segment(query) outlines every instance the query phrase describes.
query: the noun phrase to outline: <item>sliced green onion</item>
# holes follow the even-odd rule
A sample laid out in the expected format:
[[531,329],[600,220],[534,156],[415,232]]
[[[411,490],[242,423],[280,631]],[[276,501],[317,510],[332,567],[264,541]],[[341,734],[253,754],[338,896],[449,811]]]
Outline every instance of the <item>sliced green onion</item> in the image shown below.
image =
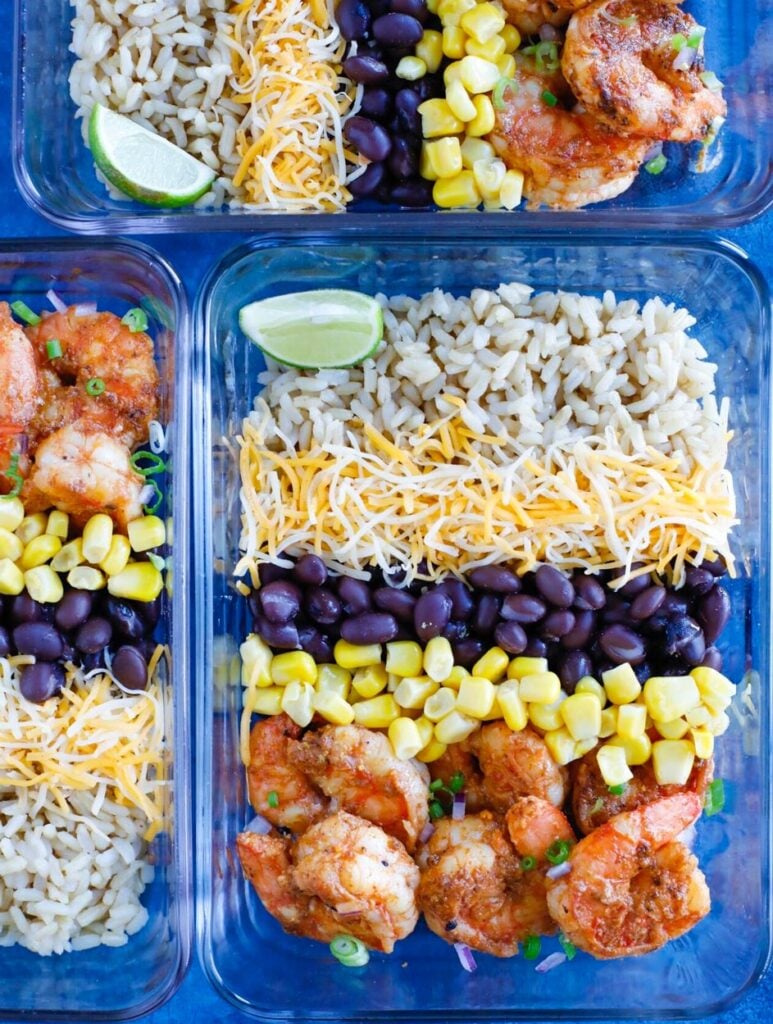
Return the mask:
[[279,804],[279,799],[278,795],[276,791],[272,790],[267,795],[267,803],[269,807],[274,809],[278,808]]
[[603,808],[603,801],[601,797],[598,797],[594,803],[591,809],[591,815],[594,815]]
[[704,813],[708,816],[712,816],[722,811],[725,804],[725,795],[723,779],[719,778],[713,780],[708,787],[704,799]]
[[660,175],[667,165],[667,159],[662,152],[655,157],[645,163],[644,166],[645,171],[652,175]]
[[430,783],[429,788],[430,792],[436,792],[443,789],[444,785],[442,779],[435,779]]
[[369,960],[369,953],[367,947],[359,940],[351,936],[343,934],[333,939],[329,947],[332,954],[343,966],[352,967],[358,967],[366,965]]
[[689,46],[697,51],[706,33],[706,28],[703,26],[697,25],[687,40]]
[[558,940],[560,945],[568,960],[572,960],[575,956],[577,951],[575,946],[561,933],[559,933]]
[[681,33],[677,33],[671,36],[670,43],[671,47],[676,53],[681,52],[684,47],[688,45],[688,39]]
[[14,482],[12,489],[1,497],[7,499],[17,497],[21,491],[23,484],[23,479],[18,470],[19,458],[19,453],[15,453],[10,457],[9,468],[2,474],[8,479]]
[[602,8],[600,11],[601,16],[603,17],[612,24],[624,27],[629,27],[636,23],[638,19],[636,15],[632,15],[621,18],[614,15],[610,14],[606,8]]
[[458,794],[463,789],[465,780],[464,774],[460,771],[455,771],[451,778],[448,787],[453,794]]
[[535,960],[539,955],[541,947],[541,941],[539,936],[531,934],[525,938],[523,953],[526,960]]
[[86,393],[93,397],[99,396],[105,392],[106,388],[105,382],[102,378],[96,377],[88,380],[85,386]]
[[505,104],[504,95],[508,88],[512,89],[515,92],[518,88],[518,84],[516,80],[512,78],[501,77],[497,82],[492,93],[492,103],[495,109],[500,110],[504,108]]
[[429,815],[431,820],[438,820],[444,816],[445,812],[441,803],[437,800],[433,800],[429,802]]
[[536,860],[532,855],[527,855],[521,859],[520,865],[523,871],[528,871],[533,870],[536,866]]
[[557,70],[560,65],[560,60],[558,54],[558,44],[554,41],[542,41],[524,48],[520,52],[526,55],[534,56],[537,69],[540,71],[546,70],[551,72]]
[[155,568],[161,571],[165,570],[167,567],[165,559],[153,552],[149,552],[147,556],[148,560],[153,564]]
[[61,357],[63,353],[60,341],[57,339],[51,339],[46,342],[46,354],[48,359],[51,360]]
[[146,504],[143,507],[144,512],[149,515],[154,514],[161,506],[163,499],[163,493],[155,480],[146,478],[146,485],[152,488],[154,493],[154,499],[152,503]]
[[131,455],[130,460],[131,467],[141,475],[147,477],[163,473],[168,468],[165,460],[155,453],[144,450],[139,450]]
[[622,795],[625,793],[627,786],[625,783],[622,783],[617,785],[608,787],[610,794],[617,795]]
[[546,858],[554,865],[558,865],[563,863],[568,859],[571,849],[571,844],[565,840],[556,840],[551,845],[546,852]]
[[34,326],[40,324],[41,318],[30,309],[24,302],[19,300],[11,303],[11,309],[19,318],[29,325]]
[[142,308],[134,307],[127,312],[121,320],[122,324],[126,325],[131,333],[138,333],[147,330],[148,324],[148,318],[146,313]]
[[704,71],[698,76],[707,89],[713,92],[718,93],[723,90],[723,84],[717,77],[713,71]]
[[555,107],[558,102],[557,98],[553,93],[548,90],[544,90],[541,97],[544,102],[551,107]]

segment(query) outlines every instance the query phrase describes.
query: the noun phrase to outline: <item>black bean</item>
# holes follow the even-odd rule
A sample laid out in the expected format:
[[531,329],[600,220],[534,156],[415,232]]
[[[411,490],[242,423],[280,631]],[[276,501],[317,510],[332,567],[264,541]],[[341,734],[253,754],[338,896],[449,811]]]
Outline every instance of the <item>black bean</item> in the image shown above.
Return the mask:
[[452,645],[455,663],[464,667],[469,667],[475,663],[482,655],[485,649],[483,642],[473,638],[468,638]]
[[575,591],[570,580],[553,566],[544,564],[537,567],[534,578],[538,592],[550,603],[559,608],[570,608],[575,598]]
[[291,622],[280,624],[273,623],[264,618],[259,618],[255,623],[256,630],[262,638],[270,647],[282,650],[295,650],[300,649],[298,630],[296,626]]
[[527,624],[538,622],[547,613],[547,605],[538,597],[527,594],[519,594],[506,597],[502,605],[501,618]]
[[478,636],[487,637],[493,632],[500,614],[502,599],[493,593],[484,593],[479,599],[472,621],[472,629]]
[[11,608],[11,621],[15,623],[23,623],[43,620],[43,606],[32,599],[26,591],[24,591],[14,598]]
[[420,135],[421,131],[421,117],[418,113],[418,108],[423,101],[418,92],[410,88],[402,88],[395,95],[396,116],[401,127],[407,134]]
[[502,594],[518,594],[521,589],[521,581],[514,573],[500,566],[481,566],[471,570],[468,576],[469,581],[474,587]]
[[390,76],[389,69],[385,63],[371,56],[358,55],[347,58],[343,63],[343,69],[346,76],[356,83],[365,84],[376,84],[388,80]]
[[313,657],[318,664],[333,662],[333,647],[329,639],[323,634],[312,627],[305,627],[299,631],[299,640],[301,649]]
[[628,622],[630,618],[630,604],[616,596],[615,599],[609,601],[601,613],[602,619],[605,625]]
[[272,563],[262,563],[259,567],[258,573],[260,582],[263,587],[277,580],[286,578],[289,573],[289,569]]
[[524,656],[543,658],[547,655],[548,649],[547,644],[541,639],[537,637],[530,637],[523,652]]
[[373,23],[373,35],[378,42],[386,46],[407,48],[412,47],[422,39],[423,29],[421,22],[416,18],[410,15],[401,13],[390,13],[377,18]]
[[[128,639],[138,639],[145,634],[147,626],[137,610],[129,602],[118,599],[111,596],[105,601],[104,608],[117,633]],[[86,621],[87,614],[82,621]]]
[[445,593],[450,598],[452,605],[452,615],[454,619],[466,621],[471,617],[475,604],[472,593],[461,580],[454,578],[448,578],[437,586],[435,590]]
[[679,649],[679,655],[687,664],[693,667],[697,666],[701,664],[705,655],[706,649],[705,639],[701,631]]
[[648,663],[646,662],[642,662],[637,665],[633,666],[633,670],[636,677],[640,684],[643,686],[653,673]]
[[563,609],[549,612],[541,624],[540,633],[543,639],[552,640],[559,640],[566,634],[571,632],[575,624],[575,618],[571,611]]
[[528,639],[526,633],[523,628],[518,622],[512,621],[499,622],[496,627],[494,635],[496,644],[508,653],[517,655],[522,653],[527,645]]
[[385,164],[382,162],[371,162],[363,173],[358,177],[349,183],[348,187],[352,194],[359,198],[364,198],[371,195],[379,188],[383,181],[386,173]]
[[376,607],[393,615],[401,621],[409,624],[413,623],[415,605],[417,599],[407,589],[385,586],[373,591],[373,601]]
[[352,644],[364,645],[385,643],[394,639],[398,630],[397,620],[390,614],[379,612],[368,612],[343,621],[341,628],[341,635],[344,640]]
[[688,674],[690,668],[682,659],[674,658],[665,663],[661,668],[660,674],[664,676],[682,676]]
[[392,142],[392,148],[387,161],[390,172],[397,179],[405,179],[413,177],[419,173],[419,154],[417,149],[409,139],[403,136],[394,136]]
[[109,620],[102,617],[96,616],[91,618],[83,625],[79,629],[75,637],[74,644],[77,650],[85,654],[95,653],[106,647],[112,639],[113,629]]
[[447,594],[431,589],[419,597],[414,608],[414,627],[419,638],[423,643],[440,635],[450,620],[452,612],[452,603]]
[[43,661],[55,661],[62,656],[63,642],[60,634],[53,625],[43,622],[29,621],[21,623],[14,628],[12,636],[14,645],[18,653],[31,655]]
[[665,643],[664,648],[666,654],[671,656],[681,652],[681,648],[690,643],[701,631],[700,627],[697,622],[688,616],[672,616],[667,623],[664,632]]
[[321,587],[327,582],[327,570],[324,562],[319,556],[312,554],[305,554],[297,561],[292,571],[293,577],[303,586]]
[[[616,592],[629,601],[648,588],[651,584],[651,579],[649,574],[645,573],[631,579],[616,591]],[[634,565],[631,569],[636,570],[640,566]]]
[[392,204],[392,192],[393,184],[389,175],[385,173],[382,181],[373,194],[373,198],[378,202],[382,204]]
[[466,639],[469,636],[470,628],[467,622],[459,620],[451,620],[443,630],[441,635],[446,639],[453,643]]
[[42,703],[60,692],[65,682],[65,676],[63,667],[57,663],[52,664],[44,661],[39,661],[34,664],[25,666],[22,671],[20,682],[20,690],[23,697],[33,703]]
[[369,87],[364,90],[360,111],[363,115],[381,122],[387,122],[393,114],[393,96],[387,89],[378,87]]
[[707,593],[714,585],[716,581],[714,575],[706,569],[693,566],[688,566],[685,572],[685,587],[695,595],[701,595]]
[[638,624],[640,628],[649,635],[653,636],[665,630],[666,626],[670,620],[669,616],[665,615],[661,612]]
[[649,618],[659,610],[666,597],[666,589],[661,586],[650,586],[638,593],[631,603],[628,615],[635,621],[640,621]]
[[0,624],[0,657],[7,657],[11,652],[11,639],[8,631],[6,627]]
[[392,145],[390,137],[384,127],[370,119],[357,115],[348,119],[344,127],[344,134],[346,138],[366,159],[378,162],[385,160],[389,154]]
[[579,680],[585,676],[593,675],[593,666],[590,658],[585,651],[577,650],[572,650],[561,659],[558,668],[558,674],[565,690],[571,693]]
[[299,612],[301,601],[301,591],[296,585],[288,580],[278,580],[261,588],[259,592],[259,599],[263,615],[272,623],[281,624],[291,621]]
[[421,179],[413,179],[408,181],[397,183],[391,188],[390,199],[400,207],[421,208],[429,206],[432,201],[432,182]]
[[600,581],[591,575],[577,573],[573,578],[573,584],[575,591],[575,597],[574,606],[582,610],[598,610],[604,606],[607,599],[605,590]]
[[133,602],[133,605],[145,621],[148,628],[151,632],[155,628],[160,618],[163,606],[163,599],[160,594],[153,602]]
[[64,630],[71,630],[81,625],[88,618],[91,613],[94,601],[94,596],[92,592],[72,589],[66,592],[55,609],[54,622],[57,627]]
[[702,666],[713,668],[717,671],[722,671],[723,658],[718,648],[712,646],[706,648],[704,656],[701,663]]
[[599,643],[601,648],[610,660],[618,664],[626,662],[635,665],[643,661],[646,655],[645,646],[642,637],[629,628],[621,624],[614,624],[604,628],[599,635]]
[[[562,635],[560,639],[562,647],[568,650],[576,650],[587,646],[595,629],[596,617],[593,611],[578,610],[574,614],[574,624],[572,629]],[[556,612],[552,614],[568,614]]]
[[709,645],[715,642],[725,627],[730,617],[731,611],[731,604],[729,596],[725,589],[717,585],[704,596],[700,602],[697,612],[697,617],[703,628],[704,637]]
[[727,568],[724,558],[720,555],[717,559],[711,560],[705,559],[701,564],[701,568],[706,570],[712,574],[715,578],[720,578],[726,574]]
[[683,598],[672,592],[667,592],[666,596],[659,610],[661,614],[669,616],[683,615],[687,614],[688,608],[687,601]]
[[337,585],[338,595],[342,602],[345,614],[349,616],[356,616],[371,610],[371,590],[365,581],[345,576],[339,579]]
[[316,587],[308,592],[305,599],[305,608],[310,618],[317,623],[324,625],[329,625],[335,622],[340,618],[342,610],[340,601],[332,591],[325,587]]
[[119,647],[112,659],[111,670],[113,674],[126,689],[140,691],[146,688],[148,680],[148,669],[146,661],[142,654],[136,647],[126,645]]
[[371,11],[365,0],[339,0],[336,9],[335,16],[342,36],[349,41],[364,39],[367,35],[372,23]]
[[425,0],[391,0],[391,8],[393,12],[409,15],[415,18],[421,22],[425,22],[429,14]]
[[103,670],[106,668],[106,661],[105,657],[106,649],[102,649],[96,652],[87,654],[80,656],[80,660],[83,671],[87,673],[96,669]]

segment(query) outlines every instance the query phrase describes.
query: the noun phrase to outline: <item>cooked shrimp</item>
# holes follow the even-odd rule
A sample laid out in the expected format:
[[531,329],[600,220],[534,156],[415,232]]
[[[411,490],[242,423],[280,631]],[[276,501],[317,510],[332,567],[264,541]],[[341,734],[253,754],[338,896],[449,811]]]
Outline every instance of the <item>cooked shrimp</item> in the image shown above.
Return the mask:
[[[290,741],[299,739],[303,731],[285,713],[258,721],[250,732],[250,762],[247,773],[249,799],[254,809],[274,825],[289,829],[299,835],[328,811],[329,802],[312,784],[302,771],[290,763],[288,753]],[[277,798],[269,801],[271,793]]]
[[89,421],[78,421],[51,434],[42,441],[36,450],[34,465],[21,494],[28,512],[43,510],[53,506],[71,514],[81,524],[96,512],[108,513],[122,526],[142,514],[141,494],[145,481],[131,466],[129,449],[108,435],[95,430]]
[[327,726],[318,731],[308,732],[300,742],[292,741],[289,746],[289,762],[300,769],[328,796],[344,809],[379,825],[412,851],[419,835],[428,821],[428,792],[429,772],[419,762],[399,760],[394,754],[386,736],[357,725],[342,726]]
[[[616,135],[589,113],[566,108],[574,103],[561,76],[555,73],[548,76],[537,73],[531,62],[520,60],[515,86],[505,89],[502,108],[497,110],[495,127],[489,138],[506,165],[524,174],[523,192],[532,207],[542,204],[561,209],[572,209],[616,197],[630,186],[650,145],[647,140],[626,138]],[[555,98],[557,104],[551,107],[545,99],[546,94]]]
[[4,474],[10,467],[12,456],[21,454],[22,447],[20,441],[40,402],[40,384],[33,349],[23,331],[13,319],[7,303],[0,303],[0,393],[3,399],[0,408],[0,494],[6,489]]
[[574,842],[576,838],[570,824],[562,812],[550,802],[535,796],[525,796],[517,799],[508,811],[505,818],[509,837],[518,854],[524,857],[533,857],[539,865],[547,866],[546,853],[556,841]]
[[508,22],[512,24],[518,29],[522,36],[536,35],[542,26],[546,24],[557,27],[565,25],[570,16],[570,11],[561,9],[566,5],[558,0],[554,3],[549,0],[503,0],[503,6]]
[[465,796],[466,813],[476,813],[490,807],[484,788],[483,778],[477,758],[471,749],[471,737],[463,741],[451,744],[443,755],[428,765],[432,780],[441,780],[447,787],[455,775],[461,774],[464,780],[462,790]]
[[294,844],[279,836],[242,833],[237,839],[237,849],[245,873],[269,913],[277,919],[288,932],[328,943],[341,933],[350,934],[375,949],[389,954],[397,941],[412,933],[418,919],[415,894],[419,880],[418,869],[401,844],[381,829],[362,819],[340,811],[315,824]]
[[483,792],[489,808],[504,814],[518,797],[531,795],[539,797],[558,807],[562,805],[567,795],[568,772],[554,762],[542,737],[529,727],[513,733],[504,722],[493,722],[483,726],[474,736],[472,748],[479,762],[483,777]]
[[109,435],[131,450],[141,439],[138,435],[136,425],[119,411],[111,397],[104,401],[106,392],[98,396],[89,396],[84,387],[64,384],[54,371],[47,367],[42,367],[39,372],[41,402],[28,428],[32,449],[44,438],[54,432],[77,421],[89,424],[93,429]]
[[570,873],[548,882],[548,909],[566,936],[578,947],[600,959],[644,954],[654,950],[686,932],[710,912],[710,893],[694,856],[675,837],[701,814],[702,800],[694,793],[681,793],[615,816],[580,841],[569,854]]
[[676,33],[688,38],[698,27],[693,18],[674,3],[651,0],[598,0],[574,14],[567,30],[562,56],[562,69],[577,98],[591,115],[621,135],[685,142],[704,138],[714,118],[726,116],[726,104],[721,95],[709,89],[701,79],[703,60],[700,46],[692,67],[677,71],[674,65],[677,55],[671,42]]
[[[55,339],[59,341],[63,354],[54,360],[54,369],[64,385],[73,385],[81,392],[90,380],[97,379],[104,383],[104,390],[91,405],[99,416],[113,415],[117,435],[131,448],[147,436],[149,422],[156,417],[158,409],[159,377],[154,360],[152,339],[143,332],[132,333],[115,314],[107,312],[79,315],[75,306],[64,311],[44,317],[38,325],[29,328],[27,333],[38,354],[38,360],[42,366],[47,363],[46,342]],[[76,404],[72,417],[81,418],[85,413]]]
[[570,771],[572,782],[572,810],[577,826],[583,834],[587,834],[621,812],[630,811],[644,804],[685,791],[694,792],[703,797],[713,777],[713,759],[697,760],[685,786],[669,785],[658,785],[651,762],[630,768],[633,776],[626,785],[622,793],[616,794],[611,793],[601,774],[594,749],[572,765]]

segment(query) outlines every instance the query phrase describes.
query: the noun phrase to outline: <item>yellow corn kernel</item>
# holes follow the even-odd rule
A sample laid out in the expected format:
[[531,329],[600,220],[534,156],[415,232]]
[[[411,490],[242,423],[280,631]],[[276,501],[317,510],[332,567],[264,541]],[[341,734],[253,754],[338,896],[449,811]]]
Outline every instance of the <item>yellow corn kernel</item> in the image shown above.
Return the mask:
[[[105,578],[103,574],[99,569],[89,566],[82,565],[74,567],[67,575],[67,581],[69,585],[75,589],[93,591],[104,589],[105,585]],[[119,594],[114,596],[129,596],[127,595]]]
[[464,679],[470,676],[470,673],[464,667],[455,665],[452,669],[447,678],[443,681],[444,685],[458,691],[461,684]]
[[483,677],[496,683],[504,677],[509,665],[509,658],[506,652],[500,647],[492,647],[482,655],[472,667],[471,672],[472,676]]
[[469,94],[460,80],[454,80],[447,85],[445,96],[448,104],[453,114],[462,121],[465,122],[473,120],[476,115],[476,108]]
[[15,496],[11,498],[6,496],[0,500],[0,528],[6,530],[13,532],[18,529],[24,518],[24,507],[22,502],[19,498]]
[[461,81],[461,62],[457,60],[447,65],[443,72],[443,81],[446,88],[454,81]]
[[460,25],[469,35],[479,42],[484,43],[490,40],[503,30],[506,22],[505,15],[500,8],[489,2],[480,2],[473,8],[467,11],[461,16]]
[[708,726],[711,720],[711,713],[707,707],[702,705],[687,712],[684,716],[689,726],[693,728],[702,728]]
[[395,693],[403,677],[392,673],[387,673],[387,692]]
[[435,723],[423,715],[413,721],[415,725],[422,741],[422,750],[433,740]]
[[559,677],[554,673],[549,671],[527,675],[520,679],[520,693],[521,699],[527,702],[551,705],[559,699],[561,692],[561,685]]
[[[495,115],[493,106],[489,97],[485,95],[476,95],[473,99],[477,112],[475,118],[466,124],[466,133],[475,137],[486,135],[493,130],[495,123]],[[507,175],[514,172],[507,172],[503,184],[503,189],[507,181]],[[502,201],[501,196],[501,189],[500,192],[500,201]]]
[[284,694],[284,689],[280,687],[272,686],[255,690],[252,695],[251,706],[251,710],[255,713],[272,716],[279,715],[282,710],[282,698]]
[[497,701],[507,726],[514,732],[520,731],[525,728],[528,722],[527,710],[520,696],[518,680],[512,679],[502,682],[497,688]]
[[421,146],[420,154],[419,171],[422,178],[426,180],[433,181],[437,180],[437,175],[432,167],[427,149],[429,143],[423,142]]
[[455,137],[446,137],[425,143],[425,148],[428,160],[433,173],[433,180],[454,178],[462,169],[462,163],[459,139]]
[[612,703],[620,705],[632,702],[637,698],[642,688],[630,664],[625,663],[602,673],[602,681],[608,698]]
[[454,709],[444,716],[435,726],[435,738],[442,743],[448,745],[459,742],[465,739],[480,726],[480,722],[461,713]]
[[[113,535],[113,523],[111,517],[105,514],[98,514],[91,517],[84,527],[82,536],[83,544],[83,554],[86,561],[93,564],[97,564],[106,557],[109,551]],[[131,544],[131,533],[129,538]],[[129,527],[133,526],[130,522]]]
[[444,682],[454,668],[453,651],[450,643],[445,637],[434,637],[428,641],[424,652],[423,665],[425,674],[438,683]]
[[161,572],[150,562],[130,563],[119,573],[108,579],[108,591],[114,596],[146,602],[151,602],[158,596],[163,588],[163,578]]
[[506,171],[505,163],[499,159],[492,161],[482,160],[476,162],[473,166],[473,174],[480,193],[485,200],[496,200]]
[[480,203],[481,199],[476,186],[472,172],[464,170],[454,177],[436,181],[433,187],[433,200],[440,208],[452,208],[475,207]]
[[109,549],[106,556],[98,563],[100,568],[109,576],[115,575],[123,570],[128,563],[131,552],[131,546],[128,537],[120,534],[114,534],[111,540]]
[[271,664],[273,656],[271,650],[258,634],[251,632],[240,646],[240,655],[242,663],[241,677],[243,685],[256,685],[260,687],[267,687],[271,685]]
[[289,651],[274,656],[271,663],[271,679],[274,684],[282,686],[294,681],[314,684],[317,677],[317,668],[313,658],[309,654],[302,651]]
[[548,662],[546,658],[541,658],[525,656],[517,656],[510,661],[507,673],[507,678],[510,679],[520,680],[527,676],[543,674],[549,672]]
[[467,136],[461,144],[461,151],[463,166],[468,169],[472,170],[476,161],[481,160],[494,160],[496,157],[496,152],[491,143],[479,138]]
[[705,760],[712,756],[714,748],[714,735],[707,729],[692,729],[691,735],[696,757]]
[[626,762],[629,766],[635,766],[644,764],[651,758],[652,744],[646,733],[633,737],[624,737],[618,734],[610,739],[609,743],[614,746],[618,746],[623,748],[625,752]]
[[25,545],[35,538],[43,534],[45,531],[47,523],[47,516],[43,513],[35,513],[37,514],[25,516],[15,531],[16,535],[22,542]]
[[421,646],[414,641],[393,641],[386,644],[386,661],[385,666],[387,673],[403,677],[414,676],[421,674],[423,662],[423,654]]
[[484,719],[492,710],[496,693],[495,687],[492,681],[485,677],[474,674],[463,681],[456,696],[455,708],[460,712],[476,719]]
[[583,740],[575,741],[574,757],[577,759],[581,758],[586,754],[595,748],[598,743],[598,737],[590,737]]
[[364,699],[374,697],[385,689],[387,684],[387,672],[382,664],[359,668],[354,674],[352,681],[353,689]]
[[477,56],[494,63],[498,65],[498,61],[502,56],[506,56],[505,51],[505,40],[500,36],[495,36],[485,42],[480,42],[472,38],[468,38],[465,43],[465,51],[467,55]]
[[505,52],[496,61],[496,63],[502,78],[513,79],[516,73],[516,62],[514,56],[510,53]]
[[633,775],[628,766],[626,760],[624,748],[606,743],[600,747],[596,755],[597,763],[602,776],[607,786],[618,786],[630,781]]
[[334,692],[345,699],[348,694],[352,676],[350,672],[334,664],[319,664],[317,668],[316,690],[321,691]]
[[599,732],[600,738],[606,738],[613,735],[617,730],[617,725],[618,707],[615,705],[610,705],[602,710],[601,717],[601,726]]
[[576,683],[574,693],[592,693],[597,697],[602,708],[604,708],[607,702],[607,697],[605,689],[597,680],[590,676],[584,676]]
[[445,56],[452,60],[456,60],[465,56],[465,47],[466,35],[460,27],[456,26],[444,26],[442,33],[442,51]]
[[424,77],[427,73],[427,65],[421,57],[408,55],[401,58],[395,69],[395,75],[399,78],[408,81],[416,81]]
[[136,552],[144,552],[158,547],[166,543],[166,532],[164,520],[154,515],[147,515],[127,523],[127,533],[132,549]]
[[363,645],[357,645],[351,644],[344,640],[338,640],[334,649],[334,659],[337,665],[344,669],[351,670],[381,663],[382,659],[381,650],[381,645],[377,644]]
[[63,584],[58,574],[48,565],[39,565],[28,570],[24,574],[24,583],[29,596],[35,601],[42,603],[57,603],[62,599],[64,592]]
[[415,45],[415,52],[416,56],[424,61],[427,71],[433,73],[437,71],[442,61],[443,55],[443,37],[441,33],[435,30],[425,30],[421,40]]
[[446,687],[442,687],[425,700],[424,709],[424,715],[432,721],[437,722],[449,714],[456,706],[457,695],[455,691]]
[[[494,62],[475,56],[467,55],[461,59],[459,74],[461,80],[468,92],[474,95],[492,92],[500,77],[499,70]],[[476,134],[485,134],[483,131]]]
[[5,559],[9,559],[14,562],[20,559],[25,546],[21,540],[13,533],[4,527],[0,527],[0,558]]
[[392,694],[381,694],[375,697],[361,701],[354,705],[354,720],[359,724],[369,728],[386,728],[393,721],[400,716],[400,710]]
[[709,730],[715,737],[723,735],[728,729],[730,722],[728,715],[724,711],[712,717],[708,725]]
[[298,725],[303,728],[309,725],[314,715],[313,699],[315,690],[309,683],[298,680],[294,680],[287,683],[283,690],[281,705],[283,711]]
[[575,759],[575,741],[566,727],[562,727],[557,729],[546,732],[544,736],[545,743],[553,760],[559,765],[565,765]]
[[508,210],[513,210],[521,203],[523,195],[524,176],[521,171],[513,170],[508,170],[505,175],[501,189],[499,199],[501,206]]
[[458,26],[463,15],[476,6],[478,0],[439,0],[437,13],[444,27],[449,26]]
[[25,570],[40,566],[50,561],[58,552],[62,546],[60,537],[42,534],[29,542],[25,547],[20,560],[20,569]]
[[645,705],[635,704],[627,704],[619,707],[617,718],[617,730],[621,737],[633,739],[644,734],[646,729],[647,711]]
[[444,755],[447,749],[447,745],[441,742],[433,737],[422,749],[416,756],[416,759],[424,763],[430,763],[438,759]]
[[598,736],[601,725],[601,704],[595,695],[587,693],[575,693],[564,700],[559,708],[564,723],[574,741],[584,740]]
[[425,101],[417,107],[422,120],[422,134],[425,139],[430,139],[457,134],[463,131],[465,125],[453,113],[446,100],[441,98],[434,98]]
[[690,676],[674,676],[672,677],[650,677],[644,685],[643,694],[648,713],[655,722],[667,722],[680,717],[700,704],[701,699],[699,691],[694,679]]
[[432,14],[437,14],[437,11],[439,0],[426,0],[427,10]]
[[323,690],[316,690],[313,697],[313,707],[327,722],[337,725],[348,725],[354,721],[354,708],[340,694],[328,689]]
[[21,593],[24,588],[24,576],[22,572],[10,558],[0,558],[0,594],[5,595],[17,595]]
[[82,564],[84,560],[82,548],[82,540],[80,537],[62,546],[59,552],[52,558],[51,563],[52,568],[58,572],[67,572],[76,566]]
[[418,676],[403,678],[394,692],[395,701],[403,708],[422,709],[427,699],[437,692],[440,685],[426,676]]
[[416,756],[422,749],[425,744],[422,741],[421,735],[413,720],[405,717],[400,717],[390,723],[388,729],[388,736],[394,752],[398,759],[408,760]]
[[62,540],[66,540],[69,532],[69,514],[60,510],[54,509],[49,513],[46,528],[46,534],[59,537]]
[[536,728],[545,731],[549,731],[558,729],[562,727],[564,723],[560,711],[560,706],[566,696],[561,694],[558,699],[553,704],[530,703],[527,709],[529,720]]
[[494,697],[491,708],[487,714],[483,717],[482,721],[491,721],[500,720],[504,717],[503,712],[498,699],[498,687],[494,685]]
[[674,740],[681,739],[687,734],[689,727],[687,721],[683,718],[677,718],[664,722],[656,722],[655,727],[660,736],[665,739]]
[[703,704],[714,714],[724,711],[730,703],[736,692],[736,687],[730,680],[717,670],[707,667],[697,667],[692,670],[690,674],[697,686]]
[[507,53],[512,53],[520,47],[521,43],[521,36],[517,29],[512,24],[505,24],[501,31],[501,34],[505,41]]
[[660,785],[684,785],[687,781],[693,768],[694,758],[694,750],[691,742],[684,739],[676,740],[659,740],[652,744],[652,763],[656,781]]

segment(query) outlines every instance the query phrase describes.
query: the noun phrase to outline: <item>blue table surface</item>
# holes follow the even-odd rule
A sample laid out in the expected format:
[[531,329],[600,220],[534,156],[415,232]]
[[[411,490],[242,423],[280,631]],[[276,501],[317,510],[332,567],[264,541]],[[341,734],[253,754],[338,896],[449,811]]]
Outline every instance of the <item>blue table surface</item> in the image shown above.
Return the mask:
[[[0,150],[0,237],[48,237],[62,233],[26,207],[17,190],[13,178],[10,153],[11,87],[11,32],[0,33],[0,139],[8,140]],[[233,1024],[251,1019],[220,998],[210,986],[194,955],[193,963],[179,990],[167,1004],[143,1019],[148,1024],[187,1024],[201,1021]],[[189,300],[193,299],[204,274],[214,261],[231,248],[246,241],[246,234],[214,234],[209,241],[185,235],[155,236],[143,239],[163,254],[174,266],[187,286]],[[773,1004],[773,970],[769,972],[732,1010],[706,1020],[721,1021],[725,1024],[754,1024],[768,1020]],[[726,237],[745,249],[759,265],[770,281],[773,261],[769,240],[773,219],[773,212],[761,220],[726,233]]]

